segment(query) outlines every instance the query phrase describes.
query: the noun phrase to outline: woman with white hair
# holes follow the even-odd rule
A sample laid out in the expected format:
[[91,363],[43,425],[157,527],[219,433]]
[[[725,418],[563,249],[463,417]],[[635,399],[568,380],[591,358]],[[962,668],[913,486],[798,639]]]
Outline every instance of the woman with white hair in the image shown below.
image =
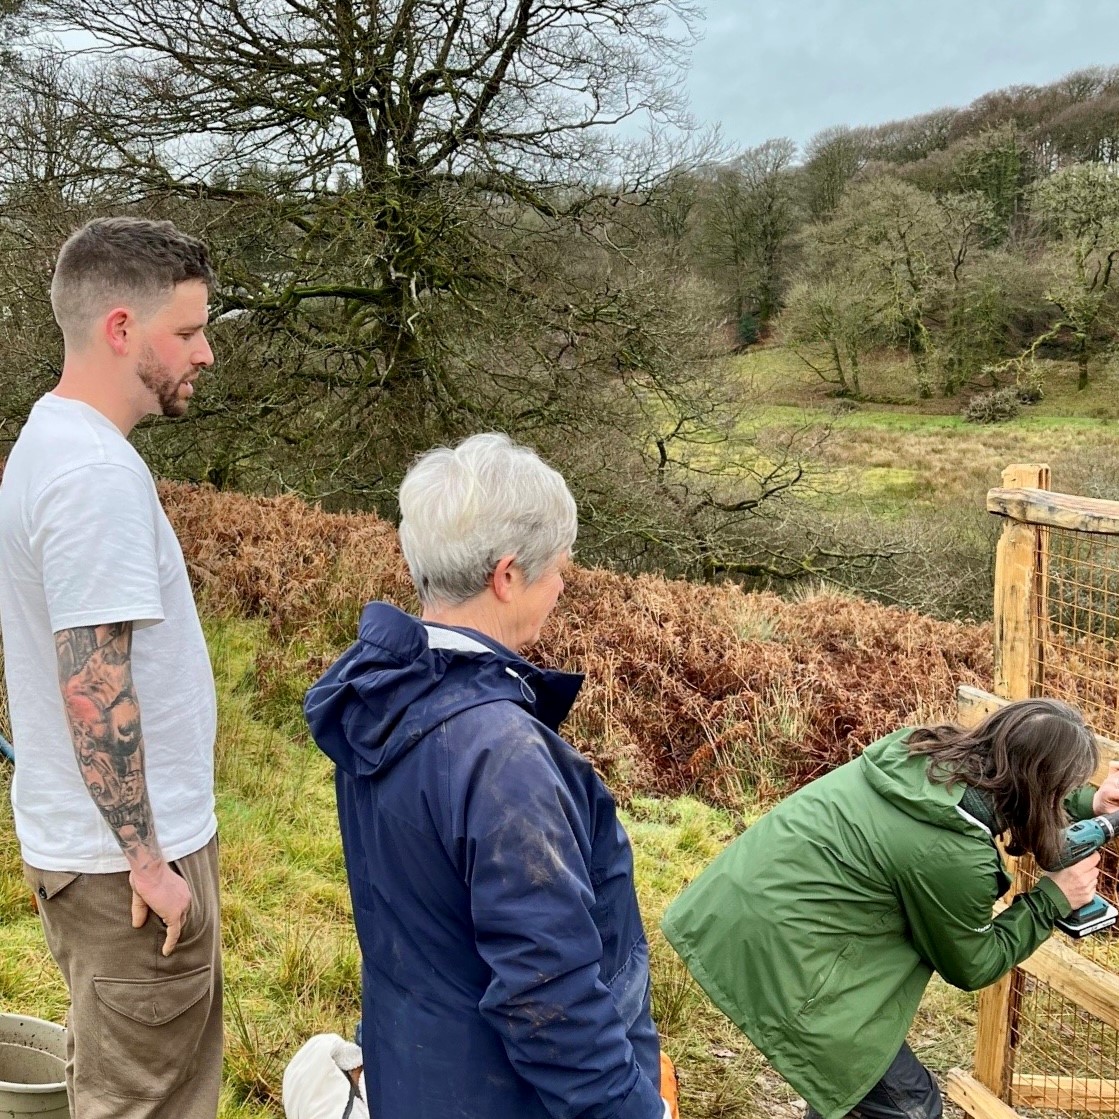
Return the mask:
[[577,527],[576,505],[561,476],[528,449],[494,433],[428,452],[411,468],[400,489],[400,543],[423,607],[419,620],[383,602],[364,608],[358,640],[306,695],[305,712],[315,740],[337,766],[337,799],[355,920],[363,959],[363,1048],[370,1114],[391,1119],[661,1119],[659,1044],[650,1013],[648,950],[634,890],[632,851],[611,798],[590,763],[556,733],[579,691],[583,677],[535,668],[517,654],[535,640],[560,594]]

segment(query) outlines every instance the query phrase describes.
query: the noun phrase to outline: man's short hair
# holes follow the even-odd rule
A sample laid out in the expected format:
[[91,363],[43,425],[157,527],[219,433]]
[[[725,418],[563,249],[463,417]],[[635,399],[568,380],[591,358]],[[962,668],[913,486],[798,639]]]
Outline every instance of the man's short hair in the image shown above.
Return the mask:
[[202,281],[212,291],[217,281],[205,243],[178,230],[171,222],[124,217],[112,217],[92,220],[67,239],[59,254],[51,285],[51,300],[54,316],[68,343],[81,342],[97,318],[117,306],[125,306],[144,318],[163,304],[178,284],[192,280]]
[[458,605],[482,591],[502,556],[512,555],[530,585],[552,564],[570,554],[577,535],[577,506],[562,476],[529,448],[517,445],[500,432],[472,436],[453,448],[438,447],[423,455],[408,472],[399,490],[400,544],[423,606]]

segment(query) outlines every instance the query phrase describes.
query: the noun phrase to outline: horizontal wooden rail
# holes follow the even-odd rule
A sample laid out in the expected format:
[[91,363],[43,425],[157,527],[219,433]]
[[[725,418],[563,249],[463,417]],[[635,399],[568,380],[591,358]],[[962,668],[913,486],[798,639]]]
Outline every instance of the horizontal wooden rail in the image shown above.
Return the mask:
[[1016,1075],[1012,1080],[1012,1097],[1016,1106],[1036,1108],[1115,1114],[1119,1106],[1119,1081],[1066,1076]]
[[[967,685],[961,685],[957,690],[957,718],[961,725],[971,727],[976,725],[999,708],[1006,706],[1009,701],[977,688]],[[1100,765],[1091,780],[1095,784],[1100,784],[1108,775],[1110,762],[1119,762],[1119,743],[1096,734],[1096,741],[1100,755]]]
[[1058,932],[1043,943],[1033,955],[1019,965],[1021,969],[1101,1020],[1114,1029],[1119,1029],[1119,977],[1093,961],[1082,956],[1069,946]]
[[974,1119],[1019,1119],[1017,1112],[1007,1105],[971,1075],[958,1068],[950,1071],[947,1080],[947,1093],[949,1098]]
[[[1050,939],[1042,943],[1034,954],[1017,966],[1020,970],[1046,984],[1055,991],[1094,1015],[1113,1028],[1119,1029],[1119,977],[1102,966],[1080,955],[1061,937],[1055,933]],[[1008,903],[1001,899],[995,903],[994,911],[996,915],[1008,909]]]
[[988,491],[986,507],[989,512],[1018,522],[1084,532],[1119,536],[1119,502],[1087,498],[1038,489],[1019,489],[995,488]]

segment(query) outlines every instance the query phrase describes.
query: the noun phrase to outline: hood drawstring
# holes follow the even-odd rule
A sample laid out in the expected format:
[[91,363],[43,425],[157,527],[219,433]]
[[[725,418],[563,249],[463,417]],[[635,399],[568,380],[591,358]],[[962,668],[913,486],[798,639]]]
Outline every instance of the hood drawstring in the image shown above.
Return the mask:
[[524,678],[511,667],[506,665],[505,672],[518,681],[522,696],[527,703],[535,705],[537,697],[534,691]]

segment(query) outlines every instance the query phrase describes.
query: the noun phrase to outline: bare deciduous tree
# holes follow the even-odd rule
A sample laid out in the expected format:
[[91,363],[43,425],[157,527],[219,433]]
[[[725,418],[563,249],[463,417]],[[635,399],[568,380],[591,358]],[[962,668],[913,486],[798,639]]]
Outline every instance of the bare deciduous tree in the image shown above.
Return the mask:
[[[247,363],[215,375],[205,462],[194,469],[216,480],[255,479],[251,464],[288,462],[272,479],[319,494],[347,488],[384,494],[417,446],[461,431],[500,424],[521,432],[537,415],[552,414],[574,369],[585,390],[565,402],[569,424],[600,422],[591,405],[637,369],[661,394],[683,393],[694,344],[663,334],[682,330],[706,346],[705,324],[682,321],[662,288],[646,282],[635,216],[679,165],[690,139],[670,140],[666,125],[684,123],[677,80],[691,35],[691,0],[522,0],[501,7],[484,0],[211,0],[184,6],[172,0],[25,0],[18,12],[28,27],[80,36],[88,45],[61,62],[36,37],[19,43],[22,89],[34,114],[43,106],[78,129],[66,155],[84,194],[66,213],[72,223],[100,204],[178,217],[214,245],[223,281],[218,331]],[[610,126],[640,118],[650,129],[645,139],[626,139]],[[194,433],[165,437],[182,464],[189,460]],[[24,128],[18,151],[30,154],[32,139]]]
[[1097,334],[1112,333],[1119,321],[1112,284],[1119,253],[1119,177],[1113,168],[1099,164],[1072,165],[1043,180],[1036,189],[1035,206],[1038,216],[1059,234],[1054,254],[1052,280],[1046,295],[1059,310],[1059,319],[1031,348],[1066,331],[1071,335],[1078,368],[1078,391],[1088,386],[1090,356],[1099,348]]
[[838,205],[847,186],[866,163],[866,140],[855,130],[842,126],[824,129],[811,138],[805,149],[802,182],[807,208],[814,218],[825,219],[832,214]]
[[736,159],[709,169],[704,222],[704,256],[728,281],[733,293],[735,319],[750,310],[766,321],[778,310],[788,270],[787,263],[791,237],[798,220],[792,167],[797,148],[790,139],[772,140],[741,153]]

